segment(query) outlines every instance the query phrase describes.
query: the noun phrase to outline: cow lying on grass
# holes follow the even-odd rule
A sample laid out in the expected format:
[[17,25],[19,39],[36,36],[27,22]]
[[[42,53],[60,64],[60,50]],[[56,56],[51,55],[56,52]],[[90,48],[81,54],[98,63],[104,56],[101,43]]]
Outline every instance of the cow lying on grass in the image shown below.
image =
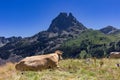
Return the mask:
[[25,71],[31,70],[32,71],[36,71],[40,70],[40,71],[44,69],[52,68],[56,68],[59,67],[58,64],[59,60],[63,59],[62,58],[62,56],[61,56],[63,52],[58,50],[56,51],[55,52],[55,53],[48,54],[44,55],[40,55],[28,57],[25,58],[16,64],[15,68],[18,70]]
[[120,52],[111,52],[110,54],[110,58],[120,58]]

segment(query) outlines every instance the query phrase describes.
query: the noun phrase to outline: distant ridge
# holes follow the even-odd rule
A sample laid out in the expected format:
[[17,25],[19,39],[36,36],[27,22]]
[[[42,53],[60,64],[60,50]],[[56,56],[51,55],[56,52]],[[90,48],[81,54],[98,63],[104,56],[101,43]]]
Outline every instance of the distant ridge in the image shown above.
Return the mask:
[[14,42],[18,41],[22,39],[22,37],[13,37],[15,36],[7,38],[3,37],[0,37],[0,47],[4,46],[5,45],[10,42]]
[[112,26],[108,26],[99,30],[105,34],[112,34],[119,30],[119,29],[116,28]]

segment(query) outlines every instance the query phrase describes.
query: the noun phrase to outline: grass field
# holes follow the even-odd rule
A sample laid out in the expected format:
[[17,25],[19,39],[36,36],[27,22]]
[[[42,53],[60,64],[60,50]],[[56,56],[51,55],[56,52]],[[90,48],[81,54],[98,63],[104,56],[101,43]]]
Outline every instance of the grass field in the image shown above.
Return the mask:
[[120,67],[117,67],[116,63],[120,63],[120,59],[90,59],[90,61],[88,61],[84,59],[67,59],[65,60],[60,61],[59,66],[60,64],[60,68],[58,69],[52,70],[54,69],[49,69],[41,71],[36,71],[38,72],[32,71],[26,71],[24,72],[16,71],[14,67],[16,65],[12,63],[8,63],[5,65],[0,67],[0,80],[120,80]]

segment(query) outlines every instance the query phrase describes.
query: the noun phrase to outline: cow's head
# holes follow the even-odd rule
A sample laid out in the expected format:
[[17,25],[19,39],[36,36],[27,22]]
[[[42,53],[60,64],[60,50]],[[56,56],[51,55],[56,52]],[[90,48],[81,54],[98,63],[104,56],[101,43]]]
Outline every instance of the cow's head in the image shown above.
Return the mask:
[[57,50],[56,49],[55,53],[58,54],[59,58],[59,60],[60,60],[64,59],[62,57],[63,51]]

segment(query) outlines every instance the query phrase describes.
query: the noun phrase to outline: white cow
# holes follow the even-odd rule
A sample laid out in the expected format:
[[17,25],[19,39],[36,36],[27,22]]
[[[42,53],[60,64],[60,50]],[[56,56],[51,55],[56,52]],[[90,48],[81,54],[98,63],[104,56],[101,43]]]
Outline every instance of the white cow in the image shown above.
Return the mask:
[[31,70],[34,71],[46,69],[51,68],[59,67],[58,64],[59,60],[63,59],[62,58],[62,56],[61,56],[63,52],[58,50],[56,51],[55,52],[55,53],[48,54],[44,55],[40,55],[28,57],[25,58],[16,64],[15,68],[18,70],[25,71]]
[[120,52],[110,52],[110,58],[120,58]]

